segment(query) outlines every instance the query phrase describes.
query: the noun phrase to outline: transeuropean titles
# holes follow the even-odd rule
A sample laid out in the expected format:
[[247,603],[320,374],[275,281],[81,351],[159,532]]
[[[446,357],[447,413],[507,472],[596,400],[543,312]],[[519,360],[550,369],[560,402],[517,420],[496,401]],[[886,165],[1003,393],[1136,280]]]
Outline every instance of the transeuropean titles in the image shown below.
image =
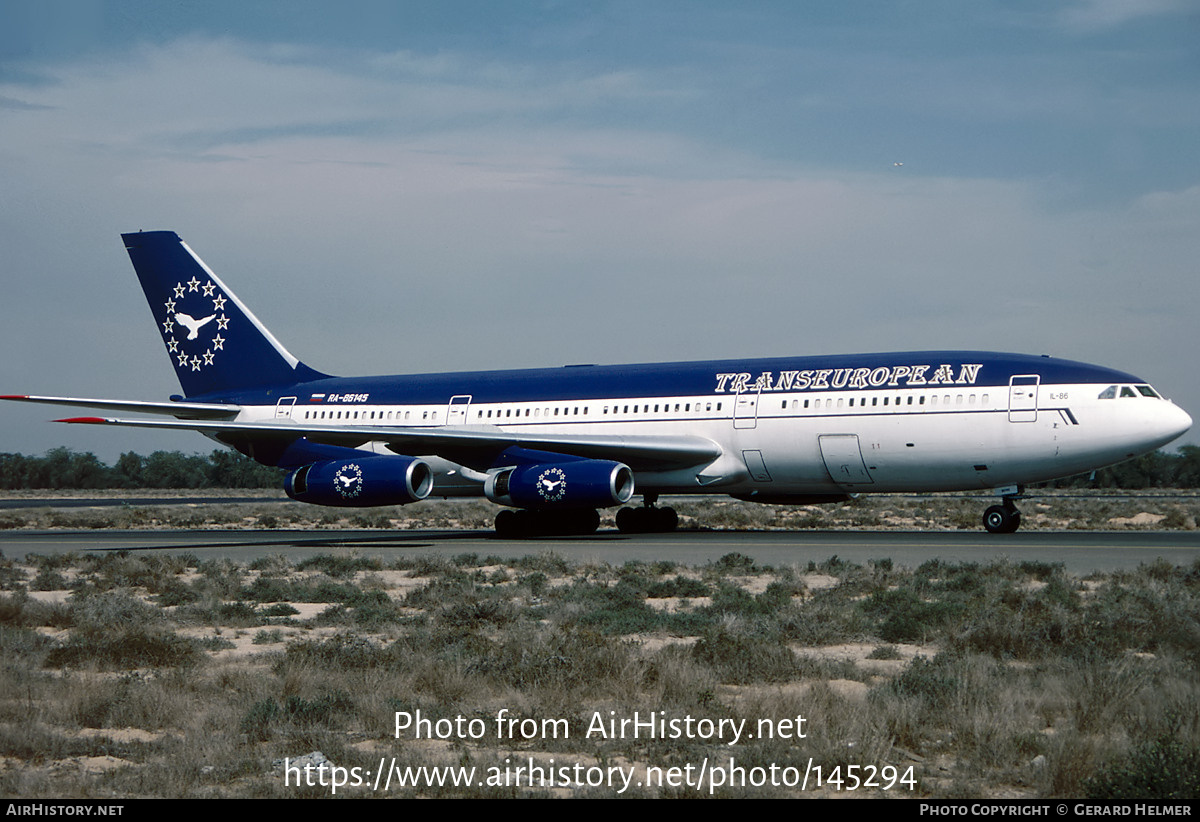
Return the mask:
[[852,368],[814,369],[775,372],[767,371],[755,378],[749,373],[719,373],[715,375],[717,382],[715,393],[735,393],[779,391],[858,389],[885,387],[910,387],[930,385],[975,385],[982,363],[955,365],[946,364],[934,366],[926,364]]

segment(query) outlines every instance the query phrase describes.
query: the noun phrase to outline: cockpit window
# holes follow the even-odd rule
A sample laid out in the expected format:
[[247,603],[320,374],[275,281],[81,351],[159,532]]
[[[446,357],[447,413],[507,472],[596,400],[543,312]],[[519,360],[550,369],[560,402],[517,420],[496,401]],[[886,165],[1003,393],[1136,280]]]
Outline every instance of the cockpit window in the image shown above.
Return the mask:
[[1098,399],[1111,399],[1116,397],[1117,391],[1117,387],[1113,385],[1103,390],[1099,395]]
[[1162,398],[1154,390],[1154,389],[1147,385],[1137,385],[1136,388],[1143,396],[1155,398]]
[[1120,395],[1122,398],[1127,397],[1136,397],[1137,395],[1133,390],[1133,389],[1127,386],[1122,386]]

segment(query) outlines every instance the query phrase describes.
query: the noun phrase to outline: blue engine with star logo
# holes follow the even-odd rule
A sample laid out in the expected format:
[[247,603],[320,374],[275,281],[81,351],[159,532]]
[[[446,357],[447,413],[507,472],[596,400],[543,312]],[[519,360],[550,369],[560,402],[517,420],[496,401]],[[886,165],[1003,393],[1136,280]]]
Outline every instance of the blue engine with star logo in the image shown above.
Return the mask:
[[494,502],[513,507],[535,509],[571,508],[602,508],[627,503],[634,493],[633,473],[629,467],[619,462],[587,459],[580,459],[566,462],[533,464],[504,469],[490,475],[484,485],[485,495]]
[[425,499],[433,487],[433,472],[427,463],[418,458],[364,454],[361,458],[321,461],[304,466],[294,471],[285,479],[284,488],[289,497],[298,501],[314,504],[339,507],[366,507],[405,504]]

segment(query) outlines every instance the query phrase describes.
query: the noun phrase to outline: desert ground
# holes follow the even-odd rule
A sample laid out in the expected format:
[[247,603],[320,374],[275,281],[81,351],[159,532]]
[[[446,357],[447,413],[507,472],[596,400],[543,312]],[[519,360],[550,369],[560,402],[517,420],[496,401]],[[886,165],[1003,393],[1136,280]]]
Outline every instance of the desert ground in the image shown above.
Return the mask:
[[[95,797],[814,796],[984,798],[1091,797],[1194,797],[1200,780],[1200,567],[1154,561],[1133,571],[1075,577],[1052,562],[895,566],[886,558],[860,565],[839,561],[767,568],[736,552],[699,568],[652,560],[615,566],[574,561],[531,544],[528,557],[383,558],[334,553],[296,562],[279,555],[248,564],[190,556],[81,553],[0,561],[0,793],[21,798]],[[492,510],[474,502],[436,503],[346,516],[267,500],[259,503],[68,509],[8,509],[0,513],[5,527],[195,527],[485,527]],[[814,510],[699,501],[679,505],[685,527],[750,528],[976,528],[978,498],[880,498]],[[1025,501],[1026,528],[1196,528],[1196,500],[1168,496],[1135,499]]]

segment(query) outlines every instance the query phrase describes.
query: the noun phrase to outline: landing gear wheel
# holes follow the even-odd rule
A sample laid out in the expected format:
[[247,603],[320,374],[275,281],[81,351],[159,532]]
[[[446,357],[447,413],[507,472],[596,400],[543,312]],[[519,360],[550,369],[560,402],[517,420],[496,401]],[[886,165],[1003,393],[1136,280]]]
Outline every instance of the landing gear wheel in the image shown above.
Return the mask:
[[578,511],[571,514],[567,533],[581,536],[595,533],[599,526],[600,522],[600,515],[598,510],[594,509],[587,509]]
[[1001,505],[995,505],[988,508],[983,515],[983,525],[989,533],[1003,534],[1015,532],[1020,527],[1021,517],[1020,512],[1010,504],[1005,506]]
[[513,538],[518,536],[518,531],[517,512],[508,509],[504,509],[497,513],[495,520],[495,532],[498,538]]
[[631,534],[638,533],[644,533],[645,529],[644,525],[648,518],[642,513],[649,509],[639,508],[622,508],[617,512],[616,519],[616,523],[618,528],[621,533]]
[[672,507],[659,508],[655,517],[656,531],[663,533],[673,532],[677,529],[679,519],[677,513]]
[[646,533],[665,533],[675,531],[678,525],[678,514],[672,507],[661,508],[645,506],[638,508],[621,508],[616,515],[616,523],[619,530],[623,533],[631,534]]
[[495,533],[500,538],[517,539],[541,536],[560,536],[585,535],[593,533],[597,530],[600,520],[599,512],[594,509],[571,509],[559,511],[522,509],[518,510],[505,509],[499,512],[495,519]]

